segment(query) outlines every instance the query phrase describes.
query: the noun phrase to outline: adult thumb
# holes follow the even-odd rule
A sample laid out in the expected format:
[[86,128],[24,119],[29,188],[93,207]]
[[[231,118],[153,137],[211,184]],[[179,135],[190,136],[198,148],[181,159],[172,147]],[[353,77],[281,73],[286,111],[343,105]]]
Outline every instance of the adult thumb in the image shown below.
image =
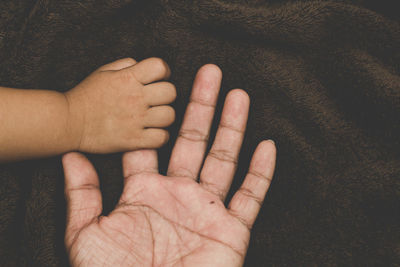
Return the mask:
[[79,153],[73,152],[63,156],[62,160],[65,177],[65,194],[67,205],[67,222],[65,240],[67,248],[71,246],[73,241],[82,229],[99,218],[102,211],[102,204],[101,193],[99,189],[99,183],[98,176],[93,166],[85,156]]

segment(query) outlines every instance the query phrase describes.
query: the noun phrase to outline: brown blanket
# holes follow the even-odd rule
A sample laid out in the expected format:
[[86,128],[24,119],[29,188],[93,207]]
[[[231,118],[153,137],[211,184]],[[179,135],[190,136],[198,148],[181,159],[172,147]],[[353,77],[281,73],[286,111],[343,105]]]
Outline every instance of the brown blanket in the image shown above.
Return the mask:
[[[172,141],[160,151],[161,170],[165,171],[170,151],[187,102],[195,71],[204,63],[216,63],[224,73],[222,96],[235,87],[246,89],[252,101],[248,128],[233,189],[237,189],[256,144],[263,139],[272,138],[277,142],[278,158],[275,178],[253,231],[245,266],[389,266],[400,263],[400,17],[394,1],[350,0],[331,1],[259,0],[95,0],[16,0],[1,0],[0,5],[0,85],[19,88],[37,88],[64,91],[70,89],[100,65],[125,57],[132,57],[139,60],[152,56],[164,57],[173,71],[172,80],[178,88],[178,98],[174,105],[178,115],[178,122],[171,127]],[[68,264],[63,241],[65,213],[63,194],[63,176],[60,157],[0,166],[0,266],[63,266]],[[121,155],[89,156],[99,171],[104,200],[104,214],[108,213],[118,200],[122,185]]]

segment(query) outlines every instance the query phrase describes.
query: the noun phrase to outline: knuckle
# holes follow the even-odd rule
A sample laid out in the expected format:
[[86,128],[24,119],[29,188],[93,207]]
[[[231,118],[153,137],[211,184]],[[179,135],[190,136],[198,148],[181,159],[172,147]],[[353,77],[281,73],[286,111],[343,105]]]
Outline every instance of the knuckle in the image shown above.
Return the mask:
[[92,74],[96,73],[100,73],[106,71],[107,64],[103,64],[105,65],[99,66],[94,72],[93,70]]
[[193,171],[189,169],[182,166],[181,167],[171,170],[169,170],[168,175],[168,176],[179,177],[184,177],[194,179],[196,178],[196,176],[193,172]]
[[268,183],[271,183],[272,182],[272,178],[267,176],[264,174],[258,172],[254,170],[250,170],[248,173],[257,178]]
[[236,165],[237,164],[237,160],[235,156],[235,153],[230,150],[224,149],[211,149],[210,153],[209,151],[209,156],[213,157],[221,161],[230,162]]
[[124,58],[124,62],[125,61],[128,63],[135,64],[138,62],[136,60],[130,57],[126,57],[128,58]]
[[259,197],[251,190],[247,188],[243,187],[241,187],[238,191],[239,193],[248,198],[252,200],[260,206],[262,206],[263,201],[264,200]]
[[129,83],[137,80],[133,71],[127,69],[123,69],[115,73],[120,81],[124,83]]
[[178,136],[188,140],[196,142],[208,142],[209,136],[196,129],[181,129]]
[[219,125],[220,128],[223,128],[233,132],[235,132],[242,136],[242,134],[243,136],[245,132],[246,131],[238,127],[233,126],[232,123],[228,123],[225,121],[221,121]]
[[224,199],[227,192],[225,191],[227,190],[222,189],[218,184],[207,181],[204,180],[204,179],[199,182],[204,186],[204,188],[207,190],[217,196],[222,200]]
[[252,230],[252,224],[238,212],[231,211],[231,214],[242,224],[250,231]]
[[174,84],[170,82],[166,81],[165,81],[163,82],[162,82],[166,88],[172,91],[176,91],[176,88]]
[[75,187],[70,188],[66,188],[66,192],[80,191],[91,190],[99,190],[99,186],[95,184],[82,184],[82,185]]

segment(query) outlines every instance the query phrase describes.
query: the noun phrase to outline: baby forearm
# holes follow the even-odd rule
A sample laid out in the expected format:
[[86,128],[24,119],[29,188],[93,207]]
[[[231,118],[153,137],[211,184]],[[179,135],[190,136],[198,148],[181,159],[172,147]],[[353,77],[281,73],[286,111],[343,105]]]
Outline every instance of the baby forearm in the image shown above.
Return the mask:
[[32,90],[16,89],[0,87],[0,162],[4,162],[56,155],[76,149],[79,145],[78,134],[73,121],[70,120],[68,102],[63,94],[58,92],[42,90]]
[[53,91],[16,89],[0,87],[0,162],[19,160],[51,156],[73,151],[78,151],[92,153],[109,153],[122,152],[145,148],[158,148],[167,142],[169,135],[167,131],[163,128],[171,125],[175,117],[175,112],[168,104],[172,103],[176,96],[176,90],[173,84],[163,81],[169,77],[170,71],[166,63],[158,58],[149,58],[138,63],[129,57],[104,65],[92,73],[80,83],[64,94]]

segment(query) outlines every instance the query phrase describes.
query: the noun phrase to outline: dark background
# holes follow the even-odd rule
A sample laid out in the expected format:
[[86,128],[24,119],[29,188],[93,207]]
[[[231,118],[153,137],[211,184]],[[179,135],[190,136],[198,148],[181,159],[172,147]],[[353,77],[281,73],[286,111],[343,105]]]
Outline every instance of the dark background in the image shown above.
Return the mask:
[[[271,138],[277,142],[278,154],[276,174],[253,231],[245,266],[400,266],[400,140],[400,19],[396,1],[349,0],[335,1],[321,1],[249,0],[245,1],[203,0],[192,1],[180,0],[103,0],[99,1],[53,0],[1,0],[0,5],[0,85],[18,88],[36,88],[63,91],[70,89],[101,65],[127,56],[139,60],[152,56],[162,57],[168,62],[173,72],[171,79],[178,87],[178,98],[174,105],[179,119],[171,128],[172,141],[159,152],[163,172],[187,102],[195,71],[205,63],[214,63],[220,66],[224,74],[222,97],[232,88],[243,88],[249,93],[252,102],[246,137],[241,154],[239,171],[231,190],[237,189],[248,166],[250,156],[259,141]],[[0,165],[0,266],[64,266],[68,263],[63,242],[65,212],[65,202],[63,198],[63,177],[60,157]],[[118,200],[122,185],[120,154],[102,156],[89,155],[100,175],[105,215],[111,210]]]

